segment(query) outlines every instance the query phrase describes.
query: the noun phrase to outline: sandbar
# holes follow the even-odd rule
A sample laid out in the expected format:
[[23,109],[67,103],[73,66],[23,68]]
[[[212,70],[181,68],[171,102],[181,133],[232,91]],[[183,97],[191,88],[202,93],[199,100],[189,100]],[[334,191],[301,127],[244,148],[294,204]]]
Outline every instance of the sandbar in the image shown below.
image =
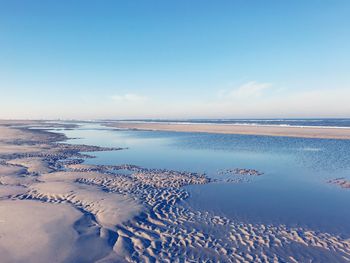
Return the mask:
[[223,124],[202,124],[166,123],[148,123],[126,122],[114,122],[106,124],[107,126],[122,129],[150,130],[159,131],[193,132],[213,133],[224,134],[258,135],[269,136],[299,137],[304,138],[313,138],[336,139],[350,139],[350,128],[318,127],[279,126],[267,125],[255,125],[257,126],[249,125]]

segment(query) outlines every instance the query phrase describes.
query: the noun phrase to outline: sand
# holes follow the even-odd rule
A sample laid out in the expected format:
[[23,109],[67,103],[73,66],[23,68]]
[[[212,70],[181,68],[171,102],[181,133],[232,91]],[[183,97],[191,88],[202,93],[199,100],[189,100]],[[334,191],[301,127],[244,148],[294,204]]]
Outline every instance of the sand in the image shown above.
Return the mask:
[[66,205],[55,205],[31,201],[7,200],[0,202],[0,248],[1,262],[62,262],[70,256],[73,245],[77,242],[78,236],[77,232],[73,228],[73,226],[83,214],[77,210]]
[[[121,150],[121,148],[106,148],[84,145],[71,145],[56,142],[66,139],[63,135],[42,131],[12,128],[4,122],[0,122],[0,204],[0,262],[12,262],[199,262],[350,262],[350,240],[343,237],[308,229],[275,225],[253,224],[246,222],[240,222],[204,211],[198,211],[181,205],[184,200],[189,198],[189,194],[184,187],[192,184],[225,183],[247,183],[239,177],[252,179],[263,176],[263,172],[245,168],[227,170],[222,173],[230,179],[214,180],[203,174],[162,169],[151,169],[130,164],[118,165],[84,165],[83,159],[92,157],[80,152]],[[41,125],[35,121],[34,126]]]
[[188,132],[202,132],[209,133],[230,134],[253,135],[276,136],[311,138],[341,139],[350,139],[350,128],[328,128],[306,127],[297,127],[265,126],[259,126],[220,124],[187,124],[153,123],[117,122],[119,123],[107,123],[106,126],[122,129],[152,130],[165,131]]
[[[115,226],[131,219],[142,212],[142,207],[135,199],[125,194],[107,193],[97,186],[83,185],[76,182],[76,178],[84,177],[85,173],[58,172],[62,167],[60,161],[75,157],[76,162],[89,156],[79,153],[83,151],[118,150],[114,148],[104,148],[82,145],[74,146],[55,143],[65,138],[63,135],[44,131],[30,130],[26,128],[10,128],[11,125],[23,125],[23,123],[13,122],[8,123],[1,121],[0,127],[0,262],[94,262],[110,257],[114,260],[123,260],[113,251]],[[41,123],[34,122],[36,127]],[[30,127],[30,123],[24,123]],[[89,176],[97,176],[96,173]]]
[[333,184],[338,186],[344,189],[350,189],[350,180],[349,180],[345,178],[335,178],[328,181],[329,184]]

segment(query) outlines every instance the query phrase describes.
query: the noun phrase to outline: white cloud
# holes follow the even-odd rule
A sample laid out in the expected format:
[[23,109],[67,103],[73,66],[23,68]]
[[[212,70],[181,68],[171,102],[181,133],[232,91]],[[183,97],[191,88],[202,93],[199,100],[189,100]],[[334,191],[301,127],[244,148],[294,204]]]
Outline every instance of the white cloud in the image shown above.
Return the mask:
[[302,89],[298,87],[280,89],[277,84],[263,83],[252,81],[230,90],[223,91],[217,97],[214,90],[209,96],[198,95],[194,97],[182,97],[170,96],[166,93],[160,94],[152,94],[148,97],[135,93],[122,93],[107,97],[103,95],[93,94],[86,94],[86,99],[68,101],[63,104],[61,100],[53,101],[49,103],[36,103],[32,100],[23,99],[15,102],[0,96],[0,118],[75,118],[79,119],[104,118],[235,118],[306,117],[350,117],[350,87],[344,87],[335,87]]
[[111,96],[111,99],[116,102],[121,103],[137,103],[144,102],[148,100],[148,97],[136,94],[130,93],[125,93],[127,94],[115,95]]
[[222,99],[247,99],[256,98],[262,96],[264,92],[272,87],[272,83],[260,83],[255,81],[251,81],[249,82],[244,84],[238,87],[231,90],[226,90],[220,91],[219,96]]
[[[346,88],[337,88],[319,89],[317,88],[305,90],[290,90],[273,88],[273,93],[269,92],[264,92],[273,85],[258,85],[259,88],[241,88],[234,90],[242,97],[236,96],[230,97],[227,92],[225,96],[205,102],[199,102],[196,109],[197,116],[203,117],[225,117],[230,118],[249,117],[253,118],[262,117],[339,117],[350,116],[350,105],[347,100],[350,96],[350,89]],[[255,85],[244,85],[240,87],[250,87]]]

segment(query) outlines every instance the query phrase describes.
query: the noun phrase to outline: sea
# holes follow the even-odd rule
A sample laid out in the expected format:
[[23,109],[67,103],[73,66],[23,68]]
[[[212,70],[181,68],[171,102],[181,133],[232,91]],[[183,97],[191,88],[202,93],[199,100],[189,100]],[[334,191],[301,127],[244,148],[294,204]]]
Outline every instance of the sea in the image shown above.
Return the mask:
[[107,121],[129,122],[168,123],[178,123],[185,124],[183,123],[194,124],[219,124],[242,125],[260,125],[285,126],[308,127],[313,127],[338,128],[350,128],[350,118],[324,118],[322,119],[318,118],[313,119],[145,119],[137,119],[109,120]]

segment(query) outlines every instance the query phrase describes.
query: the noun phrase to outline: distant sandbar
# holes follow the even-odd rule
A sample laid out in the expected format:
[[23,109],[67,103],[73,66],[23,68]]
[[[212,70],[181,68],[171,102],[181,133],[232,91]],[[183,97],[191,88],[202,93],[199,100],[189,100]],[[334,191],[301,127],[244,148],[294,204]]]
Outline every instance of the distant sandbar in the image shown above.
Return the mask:
[[276,136],[312,138],[342,139],[350,139],[350,128],[336,128],[332,127],[328,128],[324,127],[299,127],[287,126],[257,125],[258,126],[248,125],[222,124],[205,124],[161,123],[116,122],[118,123],[109,123],[108,126],[124,129],[151,130],[164,131],[191,132],[217,133],[222,134],[234,134],[253,135]]

